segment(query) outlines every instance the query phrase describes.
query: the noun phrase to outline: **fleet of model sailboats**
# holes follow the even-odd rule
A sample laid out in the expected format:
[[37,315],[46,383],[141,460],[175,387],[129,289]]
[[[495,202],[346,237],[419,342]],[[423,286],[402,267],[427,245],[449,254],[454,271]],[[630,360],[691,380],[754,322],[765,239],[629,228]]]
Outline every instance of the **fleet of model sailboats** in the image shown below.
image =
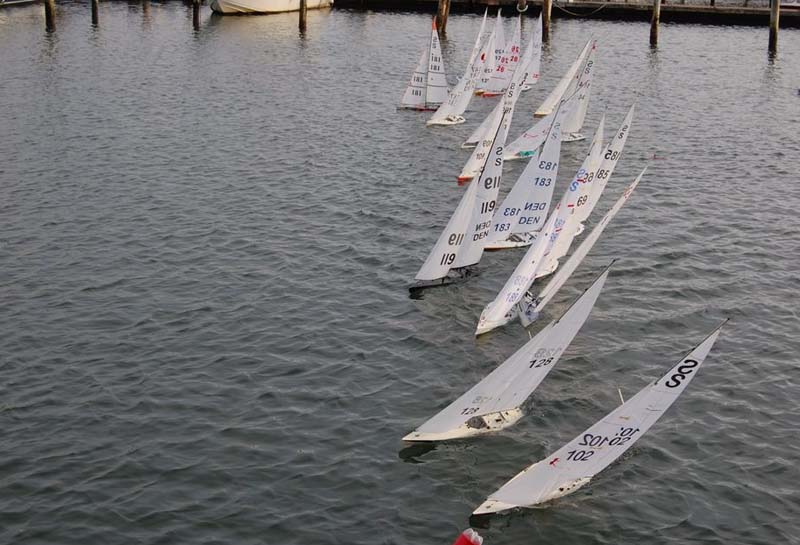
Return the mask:
[[[597,206],[622,155],[631,128],[635,107],[631,106],[618,130],[604,143],[605,115],[601,116],[579,169],[566,185],[559,199],[554,201],[565,143],[582,140],[596,67],[597,41],[588,40],[568,69],[538,108],[531,112],[538,119],[514,141],[506,142],[520,95],[539,80],[542,43],[541,18],[537,19],[526,46],[522,48],[522,17],[517,17],[507,42],[500,10],[490,33],[485,35],[487,16],[485,12],[462,77],[448,94],[440,43],[433,24],[429,45],[423,52],[401,102],[403,108],[436,110],[427,125],[460,125],[473,95],[503,96],[461,146],[474,149],[457,179],[470,183],[416,275],[412,293],[470,278],[485,251],[527,247],[523,257],[494,299],[483,308],[474,335],[484,334],[517,319],[527,328],[539,318],[543,310],[575,272],[641,182],[647,167],[624,189],[602,218],[589,225],[592,211]],[[624,453],[663,415],[691,381],[719,335],[721,326],[664,375],[548,457],[518,474],[486,499],[473,513],[483,515],[549,502],[577,490]],[[468,438],[503,431],[523,418],[528,401],[565,352],[589,316],[610,273],[610,264],[558,318],[552,321],[489,374],[405,437],[404,441],[428,443]],[[501,198],[504,162],[513,159],[528,160],[520,175]],[[544,288],[533,287],[537,279],[551,275]]]

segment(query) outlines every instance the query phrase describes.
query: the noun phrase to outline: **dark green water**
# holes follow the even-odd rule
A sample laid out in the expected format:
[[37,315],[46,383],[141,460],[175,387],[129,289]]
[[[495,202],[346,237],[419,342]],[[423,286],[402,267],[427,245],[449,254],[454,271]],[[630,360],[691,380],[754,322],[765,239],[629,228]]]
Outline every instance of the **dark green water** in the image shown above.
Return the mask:
[[[800,111],[800,31],[783,30],[778,58],[768,60],[766,29],[662,25],[660,49],[647,48],[648,24],[557,19],[538,87],[521,98],[510,134],[517,135],[591,33],[598,39],[597,74],[585,129],[590,135],[604,110],[610,134],[635,99],[639,105],[625,153],[591,222],[595,222],[646,163],[651,167],[633,197],[544,314],[556,318],[611,258],[619,259],[587,324],[532,400],[529,413],[518,425],[496,436],[444,446],[419,457],[401,457],[401,438],[500,363],[529,337],[514,324],[476,341],[472,335],[482,307],[496,295],[522,253],[486,254],[479,277],[412,302],[405,290],[461,196],[454,179],[468,155],[457,146],[495,102],[476,98],[464,126],[426,129],[423,114],[394,111],[430,28],[428,15],[336,11],[310,12],[308,34],[298,36],[295,15],[219,18],[205,10],[198,33],[184,4],[103,3],[97,30],[85,4],[59,4],[58,31],[46,36],[41,6],[0,11],[0,247],[2,310],[0,314],[0,542],[17,544],[246,543],[449,544],[466,525],[471,511],[504,481],[570,439],[616,406],[618,386],[629,396],[674,363],[726,315],[732,318],[699,375],[669,413],[622,459],[577,493],[548,507],[497,518],[484,533],[487,544],[800,543],[798,350]],[[480,19],[454,13],[443,49],[451,84],[462,71]],[[560,185],[575,173],[588,143],[564,144]],[[525,166],[517,161],[506,169],[505,189]]]

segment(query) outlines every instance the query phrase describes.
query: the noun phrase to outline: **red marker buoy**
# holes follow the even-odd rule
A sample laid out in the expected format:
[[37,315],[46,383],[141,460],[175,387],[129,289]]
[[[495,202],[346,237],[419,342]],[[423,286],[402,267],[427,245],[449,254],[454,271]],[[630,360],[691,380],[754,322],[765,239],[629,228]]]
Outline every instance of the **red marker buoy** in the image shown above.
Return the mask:
[[456,540],[452,545],[482,545],[483,539],[476,531],[470,528],[463,532]]

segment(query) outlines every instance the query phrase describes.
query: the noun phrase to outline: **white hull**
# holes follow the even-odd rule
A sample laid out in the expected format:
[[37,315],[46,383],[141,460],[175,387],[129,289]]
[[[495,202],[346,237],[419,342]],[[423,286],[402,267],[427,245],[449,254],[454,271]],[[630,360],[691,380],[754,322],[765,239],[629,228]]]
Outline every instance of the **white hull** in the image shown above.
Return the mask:
[[442,441],[467,438],[497,432],[513,425],[525,415],[518,407],[507,411],[503,411],[479,416],[476,417],[479,421],[478,427],[466,423],[455,429],[443,432],[435,433],[413,432],[403,437],[403,441],[412,442],[419,442]]
[[516,240],[512,240],[511,238],[504,240],[486,243],[484,250],[491,251],[513,248],[528,247],[536,240],[538,232],[533,232],[529,233],[521,233],[517,235],[512,235]]
[[[210,6],[213,11],[224,14],[261,14],[291,12],[300,10],[300,0],[212,0]],[[333,0],[307,0],[307,9],[315,9],[329,7],[333,5]]]
[[449,117],[439,120],[428,120],[425,124],[429,126],[438,125],[447,126],[461,124],[466,121],[464,117],[460,116],[447,116]]
[[580,133],[564,133],[562,136],[562,142],[572,142],[584,140],[586,136]]

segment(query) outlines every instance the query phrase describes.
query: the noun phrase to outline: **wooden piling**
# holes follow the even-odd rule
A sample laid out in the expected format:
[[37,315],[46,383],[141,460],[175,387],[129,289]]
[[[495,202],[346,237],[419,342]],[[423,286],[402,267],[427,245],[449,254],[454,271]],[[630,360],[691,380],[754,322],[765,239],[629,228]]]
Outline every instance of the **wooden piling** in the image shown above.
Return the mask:
[[299,21],[299,29],[301,32],[305,32],[307,27],[307,0],[300,0]]
[[446,33],[446,29],[447,21],[449,14],[451,0],[438,0],[438,6],[436,20],[437,31],[438,31],[440,35],[444,35]]
[[550,27],[552,7],[552,0],[543,0],[542,5],[542,38],[543,42],[549,42],[550,34]]
[[518,0],[517,5],[517,9],[518,13],[523,13],[527,11],[527,0]]
[[650,46],[654,47],[658,45],[658,36],[659,30],[660,14],[661,0],[654,0],[652,16],[651,20],[650,37]]
[[91,11],[92,25],[97,26],[99,22],[99,0],[91,0]]
[[55,0],[44,0],[45,14],[45,18],[46,28],[47,32],[52,32],[56,30],[55,23]]
[[200,10],[201,0],[192,0],[192,9],[193,29],[197,32],[200,28]]
[[778,40],[780,5],[780,0],[771,0],[770,5],[769,42],[769,53],[773,54],[777,52]]

